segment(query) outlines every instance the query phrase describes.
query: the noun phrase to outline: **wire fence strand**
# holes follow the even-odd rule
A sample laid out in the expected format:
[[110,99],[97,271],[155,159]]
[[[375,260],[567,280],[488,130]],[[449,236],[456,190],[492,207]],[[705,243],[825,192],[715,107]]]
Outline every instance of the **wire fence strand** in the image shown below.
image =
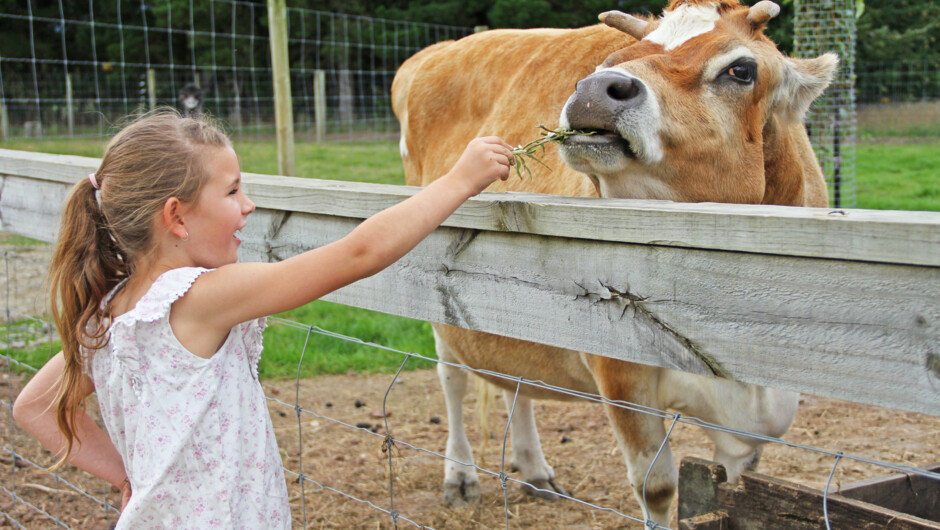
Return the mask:
[[[396,472],[394,460],[398,451],[404,449],[432,456],[443,461],[450,459],[446,455],[393,436],[388,405],[393,396],[392,391],[410,360],[423,360],[459,368],[475,374],[502,378],[515,384],[516,388],[512,402],[507,404],[508,412],[507,425],[503,434],[501,456],[498,471],[471,463],[452,460],[457,465],[470,467],[499,481],[503,494],[504,525],[508,528],[513,517],[508,493],[509,484],[527,484],[508,475],[506,459],[510,428],[521,388],[525,385],[555,392],[671,421],[670,427],[653,461],[657,461],[670,439],[677,424],[684,423],[735,435],[756,438],[761,441],[812,452],[836,459],[826,483],[822,512],[828,526],[828,498],[837,464],[843,459],[879,466],[889,470],[917,475],[940,481],[940,474],[911,466],[901,465],[785,441],[774,437],[762,436],[713,424],[699,419],[635,404],[609,400],[602,396],[575,392],[541,382],[485,370],[473,369],[390,347],[310,325],[279,318],[270,318],[271,325],[288,327],[304,334],[303,347],[298,356],[298,365],[302,365],[308,348],[310,335],[315,334],[397,353],[402,356],[402,362],[384,391],[382,414],[385,430],[384,434],[308,409],[301,404],[300,389],[302,382],[299,369],[295,384],[294,404],[269,396],[269,402],[294,409],[297,419],[297,440],[304,447],[303,417],[316,418],[374,437],[385,455],[388,468],[388,483],[389,505],[385,507],[314,479],[304,473],[302,449],[297,471],[285,468],[302,485],[301,518],[305,526],[309,521],[306,506],[306,492],[303,488],[308,483],[315,485],[317,489],[337,494],[385,514],[395,528],[402,522],[421,528],[431,528],[396,510]],[[582,507],[614,515],[627,522],[639,523],[651,528],[663,528],[655,522],[628,514],[609,506],[603,506],[568,495],[542,489],[528,483],[532,489],[553,495]],[[17,504],[21,504],[58,525],[69,527],[57,517],[17,494],[15,476],[11,488],[3,486],[4,492]],[[69,488],[116,515],[118,510],[104,498],[65,479],[57,474],[56,479]],[[44,466],[27,458],[11,444],[2,449],[15,461],[19,460],[38,472]],[[12,382],[12,367],[38,368],[16,360],[9,353],[14,351],[7,340],[8,348],[5,356],[8,377]],[[9,398],[1,403],[11,412],[14,396],[12,383],[8,392]],[[5,255],[5,270],[10,271],[11,255]],[[3,512],[17,526],[22,526],[10,512]],[[649,476],[648,472],[643,485],[644,496]],[[10,464],[10,471],[15,474],[18,466]],[[11,283],[8,276],[7,291]]]

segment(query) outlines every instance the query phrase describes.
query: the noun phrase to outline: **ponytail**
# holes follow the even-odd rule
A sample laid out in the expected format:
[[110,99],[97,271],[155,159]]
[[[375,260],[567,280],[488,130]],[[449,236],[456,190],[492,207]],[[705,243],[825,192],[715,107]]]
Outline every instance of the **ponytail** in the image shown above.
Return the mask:
[[79,395],[81,380],[85,372],[85,360],[81,350],[92,351],[101,348],[106,342],[107,323],[101,318],[100,303],[111,288],[128,275],[126,264],[110,235],[108,225],[98,206],[95,188],[89,179],[83,179],[74,186],[65,203],[60,229],[50,268],[50,296],[52,316],[60,335],[65,366],[61,375],[55,400],[58,428],[67,438],[67,449],[62,459],[50,469],[58,469],[71,451],[76,434],[74,428],[76,416],[82,404]]

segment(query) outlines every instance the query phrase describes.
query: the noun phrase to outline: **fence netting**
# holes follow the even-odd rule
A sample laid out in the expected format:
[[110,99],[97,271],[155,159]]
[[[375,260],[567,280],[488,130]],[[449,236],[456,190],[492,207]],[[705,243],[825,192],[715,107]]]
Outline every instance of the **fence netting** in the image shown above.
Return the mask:
[[[163,105],[187,109],[187,95],[198,95],[202,102],[199,109],[222,119],[233,132],[244,134],[274,134],[274,106],[266,3],[246,0],[214,0],[207,2],[168,0],[89,0],[85,2],[28,2],[0,6],[0,34],[23,35],[28,27],[28,40],[6,39],[0,52],[0,112],[2,116],[2,138],[23,137],[103,136],[112,131],[112,123],[128,114]],[[287,12],[289,61],[296,132],[302,135],[313,130],[318,100],[324,102],[326,134],[335,139],[396,135],[399,126],[391,113],[390,88],[397,67],[416,51],[441,40],[458,38],[473,32],[470,28],[398,21],[288,7]]]
[[[761,471],[823,490],[817,513],[828,528],[828,493],[864,478],[902,472],[940,484],[940,474],[916,467],[940,459],[940,418],[869,408],[807,396],[802,406],[806,411],[783,439],[746,433],[671,412],[564,389],[537,381],[445,363],[426,355],[401,350],[304,323],[270,317],[268,326],[284,328],[297,335],[297,378],[262,381],[283,459],[295,526],[462,528],[470,525],[513,528],[579,525],[614,527],[633,525],[662,528],[644,517],[632,493],[623,460],[600,405],[613,406],[662,420],[668,432],[659,452],[669,443],[677,457],[692,455],[711,457],[701,429],[757,438],[766,443]],[[49,475],[42,472],[55,459],[12,422],[12,403],[31,375],[57,351],[56,336],[43,309],[42,280],[48,261],[47,245],[8,246],[2,257],[5,318],[0,378],[0,527],[110,528],[117,521],[120,493],[109,485],[69,466]],[[451,461],[477,470],[482,496],[479,505],[466,508],[443,507],[442,483],[447,429],[439,384],[433,370],[411,370],[417,362],[443,364],[506,382],[514,390],[504,394],[505,411],[493,406],[482,427],[467,427],[477,456],[474,462]],[[545,490],[543,485],[526,484],[512,468],[509,423],[517,409],[519,394],[530,386],[572,397],[571,403],[544,402],[538,413],[545,451],[567,493]],[[301,377],[305,358],[320,354],[307,348],[313,334],[397,354],[402,359],[396,373]],[[839,427],[861,413],[872,423],[862,430]],[[556,501],[536,500],[522,492],[526,489]],[[87,409],[95,418],[95,402],[91,399]]]
[[839,66],[832,82],[824,94],[814,102],[806,119],[806,127],[829,186],[830,203],[836,207],[854,207],[856,203],[855,190],[855,146],[857,134],[857,120],[855,102],[856,3],[852,0],[800,0],[794,19],[794,47],[797,57],[814,57],[824,52],[836,53],[839,59]]

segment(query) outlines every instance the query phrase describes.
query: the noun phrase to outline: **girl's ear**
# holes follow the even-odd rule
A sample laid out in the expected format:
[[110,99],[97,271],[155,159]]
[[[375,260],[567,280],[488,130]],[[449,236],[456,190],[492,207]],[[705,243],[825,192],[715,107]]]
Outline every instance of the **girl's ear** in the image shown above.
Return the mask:
[[171,197],[164,204],[162,219],[165,227],[172,233],[181,239],[187,239],[189,234],[182,217],[183,211],[183,205],[179,199],[175,197]]

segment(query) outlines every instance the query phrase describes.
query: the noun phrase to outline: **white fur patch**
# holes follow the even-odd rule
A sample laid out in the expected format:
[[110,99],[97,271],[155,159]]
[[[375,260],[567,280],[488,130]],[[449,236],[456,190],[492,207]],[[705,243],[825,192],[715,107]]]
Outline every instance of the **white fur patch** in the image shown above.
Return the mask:
[[408,153],[408,151],[406,141],[404,134],[404,133],[401,134],[400,143],[400,152],[401,156],[403,159],[407,157]]
[[749,49],[743,46],[739,46],[730,51],[714,57],[708,60],[708,66],[704,69],[706,79],[716,79],[730,64],[739,59],[746,58],[755,59],[754,53]]
[[683,5],[670,12],[665,13],[658,27],[643,39],[651,42],[662,45],[666,51],[676,48],[692,38],[713,30],[716,22],[720,17],[716,5],[711,4],[704,6],[695,6]]

